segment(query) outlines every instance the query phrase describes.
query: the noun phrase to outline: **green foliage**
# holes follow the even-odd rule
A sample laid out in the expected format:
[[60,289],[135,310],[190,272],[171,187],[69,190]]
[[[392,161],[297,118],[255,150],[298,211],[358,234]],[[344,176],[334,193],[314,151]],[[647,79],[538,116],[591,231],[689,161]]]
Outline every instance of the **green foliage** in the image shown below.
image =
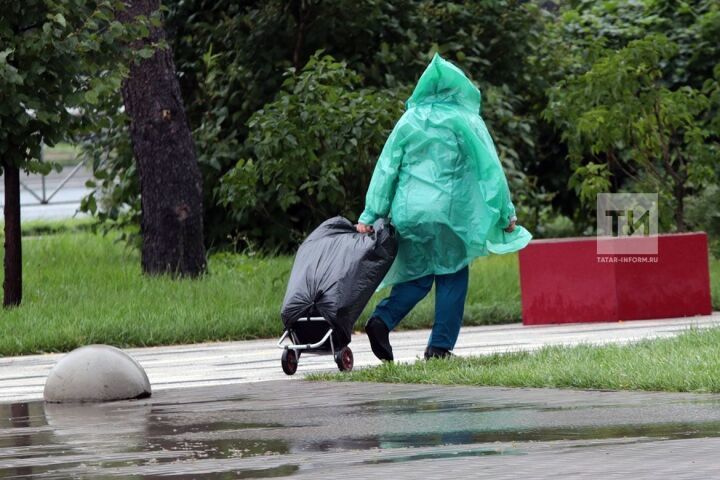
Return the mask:
[[[620,2],[612,0],[579,0],[570,2],[569,8],[563,8],[556,22],[549,23],[541,47],[542,55],[531,60],[543,79],[551,86],[558,86],[569,79],[583,75],[601,58],[625,48],[632,42],[659,35],[667,38],[674,51],[671,55],[665,55],[659,64],[654,65],[661,73],[655,82],[675,92],[689,86],[699,91],[705,90],[704,84],[713,77],[713,69],[720,61],[720,52],[716,39],[720,30],[720,6],[713,0],[695,0],[679,2],[674,0],[633,0]],[[658,191],[657,181],[651,178],[632,178],[619,163],[611,160],[603,153],[597,155],[587,150],[581,154],[582,161],[557,163],[568,154],[564,140],[555,144],[542,141],[544,149],[556,151],[555,157],[548,155],[543,166],[545,171],[554,173],[563,169],[573,170],[587,163],[604,163],[610,175],[611,187],[609,191],[627,190],[644,191]],[[542,185],[553,185],[558,193],[552,201],[573,217],[580,230],[593,231],[593,215],[585,208],[580,208],[568,193],[576,190],[563,190],[566,185],[555,183],[541,173]],[[668,231],[678,228],[674,211],[677,205],[674,192],[661,191],[661,222]],[[548,99],[540,98],[534,103],[546,111],[554,108]],[[583,175],[573,175],[573,186],[577,186]],[[707,111],[709,118],[717,117],[714,108]],[[564,177],[566,182],[571,175],[553,176],[560,182]],[[710,131],[718,132],[717,124]],[[563,131],[567,129],[552,122]]]
[[627,1],[605,0],[579,0],[574,8],[564,11],[560,25],[562,41],[555,45],[565,67],[585,69],[594,61],[603,48],[618,50],[627,46],[629,42],[642,39],[649,35],[658,34],[665,36],[675,45],[677,52],[673,59],[664,66],[664,79],[671,88],[689,84],[696,88],[701,87],[704,79],[711,77],[713,68],[720,60],[720,51],[717,40],[720,30],[720,5],[714,0],[633,0]]
[[574,188],[582,202],[586,204],[592,204],[595,200],[598,194],[609,191],[611,187],[610,178],[610,173],[607,164],[591,163],[584,165],[579,165],[574,171],[570,178],[569,187]]
[[124,43],[147,32],[146,19],[140,19],[136,24],[124,25],[115,20],[115,11],[124,8],[124,2],[116,0],[85,1],[81,0],[29,0],[22,2],[5,2],[0,22],[0,158],[29,172],[49,173],[53,164],[39,161],[41,144],[53,145],[94,124],[96,117],[95,103],[101,95],[117,91],[124,73]]
[[139,232],[141,206],[139,182],[128,133],[129,120],[121,109],[121,99],[118,94],[107,95],[101,98],[99,106],[100,111],[106,112],[95,125],[93,133],[83,137],[80,143],[84,154],[91,162],[94,178],[85,183],[87,187],[93,189],[90,194],[81,200],[80,210],[95,216],[99,222],[93,225],[95,230],[99,230],[106,234],[112,231],[117,231],[121,239],[139,248],[141,244]]
[[243,159],[221,179],[219,197],[241,224],[251,225],[256,218],[266,218],[268,225],[258,224],[246,234],[256,240],[263,239],[266,246],[284,245],[288,240],[300,240],[304,233],[325,219],[338,214],[356,218],[364,206],[364,195],[374,163],[395,121],[401,114],[403,93],[360,87],[361,76],[329,56],[316,53],[297,76],[290,70],[279,95],[250,118],[247,143],[251,146],[252,157]]
[[[713,0],[564,1],[558,12],[536,7],[536,3],[507,0],[442,1],[430,0],[339,0],[331,2],[288,0],[237,2],[230,0],[170,0],[165,21],[203,174],[206,235],[210,247],[228,244],[290,248],[319,213],[297,212],[306,204],[326,213],[330,195],[340,201],[332,211],[353,214],[362,198],[349,198],[358,192],[334,185],[302,187],[305,182],[273,191],[262,179],[258,158],[288,142],[284,138],[276,145],[256,145],[260,129],[278,132],[277,125],[249,123],[279,111],[278,99],[294,97],[282,84],[291,76],[301,74],[306,63],[320,50],[358,77],[347,95],[367,90],[399,103],[401,92],[408,92],[435,51],[457,63],[480,85],[483,95],[483,115],[493,135],[510,182],[520,221],[540,236],[559,230],[545,225],[563,217],[572,219],[575,233],[592,233],[593,215],[579,204],[599,191],[659,191],[662,204],[661,221],[666,231],[683,227],[676,222],[682,198],[696,195],[716,180],[719,169],[710,162],[717,153],[720,95],[714,69],[720,62],[720,6]],[[127,122],[118,112],[119,100],[103,94],[98,96],[98,109],[106,113],[89,145],[99,178],[97,195],[83,205],[109,227],[136,232],[139,215],[138,185],[127,137]],[[656,154],[662,135],[674,131],[668,142],[671,168]],[[297,172],[299,177],[320,169],[306,156]],[[315,145],[300,145],[309,135],[295,136],[300,152],[317,151]],[[659,124],[647,108],[654,99],[662,109]],[[639,89],[634,96],[630,85],[612,77],[616,66],[621,77]],[[324,133],[337,140],[342,132],[326,127]],[[374,115],[385,118],[387,107],[379,103]],[[334,118],[339,111],[333,107],[323,118]],[[274,219],[258,209],[282,213]],[[283,162],[295,154],[282,150]],[[628,130],[629,118],[640,121]],[[265,173],[285,182],[291,178]],[[369,175],[369,170],[357,169],[358,175]],[[622,137],[635,134],[634,142]]]
[[709,113],[720,105],[712,105],[707,95],[688,85],[670,89],[662,80],[663,69],[677,54],[677,46],[662,35],[651,35],[646,38],[632,41],[619,51],[605,51],[585,73],[571,75],[557,83],[552,90],[546,116],[562,130],[575,170],[570,182],[586,204],[592,204],[597,193],[609,190],[611,169],[618,169],[631,180],[650,182],[650,190],[672,194],[676,229],[684,231],[683,201],[690,191],[700,189],[716,180],[713,167],[718,151],[717,134],[706,123]]
[[[341,201],[331,211],[353,214],[365,193],[330,185],[304,185],[301,196],[295,191],[308,181],[290,187],[293,193],[268,189],[269,183],[262,181],[251,187],[258,172],[257,158],[266,154],[269,145],[256,145],[257,137],[251,136],[262,127],[249,121],[280,110],[279,97],[291,97],[284,86],[289,68],[298,76],[319,49],[356,75],[349,97],[364,94],[374,103],[352,106],[377,119],[384,129],[391,112],[399,115],[400,92],[408,92],[436,50],[457,62],[480,84],[484,94],[484,116],[494,136],[514,188],[519,194],[531,184],[522,171],[537,155],[536,117],[527,112],[529,94],[540,95],[541,87],[530,68],[524,69],[526,56],[540,47],[546,14],[531,4],[506,0],[468,2],[353,0],[326,2],[284,1],[248,2],[187,0],[170,2],[166,24],[205,183],[206,237],[211,245],[223,245],[230,240],[260,242],[267,247],[292,247],[302,229],[310,227],[307,218],[316,218],[328,211],[329,195]],[[138,220],[137,177],[133,169],[124,121],[117,117],[117,102],[105,109],[117,130],[103,129],[95,140],[104,147],[94,149],[97,171],[102,178],[96,197],[106,196],[107,202],[94,201],[97,215],[109,226],[126,226]],[[356,160],[355,149],[369,155],[374,148],[368,138],[357,138],[358,148],[344,138],[341,147],[352,154],[343,161],[354,165],[357,177],[369,178],[374,158]],[[321,128],[333,139],[325,143],[323,159],[329,159],[329,147],[349,129],[336,121],[341,111],[333,106],[321,118],[335,123]],[[313,135],[295,135],[299,152],[316,152],[315,145],[302,145],[302,138],[318,142],[319,129]],[[284,213],[278,224],[266,215],[250,214],[250,205]],[[317,171],[317,164],[303,166],[313,158],[306,157],[294,167],[306,172]],[[321,210],[308,214],[295,212],[303,202]],[[534,196],[538,209],[546,197]],[[369,120],[364,120],[364,131],[370,128]],[[330,168],[331,175],[344,175]],[[269,124],[264,129],[269,131],[275,127]]]
[[553,216],[547,216],[545,220],[538,227],[537,234],[538,237],[551,238],[557,238],[570,237],[576,235],[576,228],[573,221],[570,218],[560,214],[557,214]]
[[688,200],[688,220],[694,229],[704,231],[709,234],[711,251],[716,257],[720,258],[720,211],[717,206],[720,205],[720,186],[716,185],[710,185]]

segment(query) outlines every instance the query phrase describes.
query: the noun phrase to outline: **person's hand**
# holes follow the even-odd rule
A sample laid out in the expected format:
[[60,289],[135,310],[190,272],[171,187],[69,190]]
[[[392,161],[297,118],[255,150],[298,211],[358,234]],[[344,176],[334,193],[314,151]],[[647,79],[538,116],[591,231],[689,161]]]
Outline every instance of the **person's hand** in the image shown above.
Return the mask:
[[514,220],[511,220],[509,225],[503,230],[508,233],[509,233],[513,232],[516,226],[516,220],[512,219]]
[[360,233],[371,233],[373,232],[373,228],[371,225],[367,225],[362,223],[358,223],[356,226],[356,230]]

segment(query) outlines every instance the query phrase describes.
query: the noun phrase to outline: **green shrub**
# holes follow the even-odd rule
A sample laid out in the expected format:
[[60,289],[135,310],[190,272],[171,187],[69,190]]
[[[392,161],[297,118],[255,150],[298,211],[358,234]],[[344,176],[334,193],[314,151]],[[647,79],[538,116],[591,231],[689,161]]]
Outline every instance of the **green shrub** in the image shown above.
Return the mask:
[[[340,214],[356,219],[364,204],[364,196],[374,164],[394,123],[402,115],[404,93],[399,95],[397,91],[360,88],[360,77],[343,62],[338,62],[328,55],[315,54],[299,75],[289,74],[275,100],[253,115],[248,124],[250,128],[248,140],[253,155],[242,159],[221,180],[219,198],[223,205],[228,207],[238,225],[246,226],[245,235],[269,247],[286,244],[288,240],[300,241],[306,232],[329,217]],[[268,222],[256,222],[256,218],[266,218]]]

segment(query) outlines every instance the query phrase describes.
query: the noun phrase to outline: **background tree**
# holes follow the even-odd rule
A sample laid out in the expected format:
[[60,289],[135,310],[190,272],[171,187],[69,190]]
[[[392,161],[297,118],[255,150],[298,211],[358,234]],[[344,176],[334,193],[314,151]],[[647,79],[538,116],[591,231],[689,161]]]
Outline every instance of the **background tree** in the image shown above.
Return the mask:
[[119,43],[148,30],[142,21],[124,26],[115,20],[114,12],[123,6],[122,2],[107,0],[90,1],[80,0],[53,1],[33,0],[25,2],[5,2],[0,20],[0,133],[0,156],[5,185],[5,215],[4,306],[19,305],[22,298],[22,275],[19,171],[48,173],[53,165],[39,160],[42,143],[51,146],[58,142],[68,140],[97,119],[92,102],[101,92],[118,90],[123,72],[123,56]]
[[[154,274],[166,273],[195,276],[205,272],[206,264],[203,235],[202,183],[196,159],[195,148],[185,114],[171,50],[166,47],[148,50],[148,45],[159,44],[165,37],[161,24],[152,27],[148,36],[132,45],[145,58],[131,65],[128,77],[122,83],[122,94],[125,107],[130,119],[130,133],[139,176],[142,211],[141,227],[142,249],[142,266],[145,273]],[[127,23],[139,16],[148,17],[159,12],[160,0],[134,0],[127,3],[127,9],[119,16]]]
[[[707,161],[716,154],[720,133],[716,120],[719,103],[713,99],[713,70],[720,61],[720,50],[714,40],[720,32],[720,4],[707,0],[680,2],[673,0],[658,0],[650,2],[595,2],[583,0],[573,2],[573,8],[563,10],[557,21],[550,26],[544,48],[555,67],[546,113],[563,132],[562,143],[573,149],[568,164],[572,172],[569,185],[594,205],[594,194],[600,191],[659,191],[661,203],[661,228],[664,232],[691,228],[712,229],[712,225],[697,215],[686,219],[685,204],[702,204],[708,213],[712,208],[702,190],[718,182],[720,170]],[[584,225],[591,234],[594,217],[588,209],[576,208],[574,217],[578,225]],[[659,154],[657,134],[671,134],[665,154]],[[656,102],[663,112],[658,118],[653,107],[644,102]],[[624,135],[632,135],[635,140],[615,142]],[[649,156],[654,156],[656,163],[640,165]],[[641,139],[648,141],[641,152],[637,151]],[[591,95],[578,93],[582,84]],[[567,123],[584,119],[584,125]],[[633,85],[619,83],[620,77]]]
[[[436,50],[462,66],[479,84],[484,94],[484,116],[489,123],[516,192],[527,191],[540,202],[537,191],[523,172],[525,164],[535,160],[537,141],[533,125],[538,116],[528,114],[528,93],[540,87],[525,61],[539,46],[545,13],[528,2],[493,0],[473,2],[342,0],[331,2],[270,0],[262,2],[192,0],[168,3],[168,42],[172,46],[190,122],[197,145],[204,186],[206,244],[210,248],[221,247],[234,239],[244,239],[268,249],[291,249],[302,236],[319,222],[319,211],[281,208],[281,204],[265,201],[280,195],[250,165],[259,166],[261,147],[253,133],[265,127],[249,125],[250,119],[267,105],[289,96],[282,88],[288,74],[297,77],[319,49],[356,75],[352,87],[326,77],[322,82],[334,82],[336,98],[325,105],[327,121],[338,116],[334,105],[355,105],[358,94],[371,93],[386,100],[385,104],[369,99],[376,110],[368,118],[377,117],[377,125],[349,129],[333,120],[324,133],[336,139],[344,135],[343,146],[352,140],[363,148],[344,152],[346,169],[369,176],[372,165],[359,152],[378,152],[397,117],[391,118],[385,111],[396,112]],[[137,221],[137,175],[123,143],[123,122],[119,121],[93,141],[91,154],[97,159],[99,182],[96,198],[97,214],[108,225],[125,229]],[[357,217],[366,186],[346,190],[331,213]],[[293,168],[302,160],[284,148],[278,160]],[[287,196],[308,197],[310,191],[301,182],[291,186]],[[335,174],[330,163],[312,167],[314,175]],[[246,188],[249,175],[256,175],[253,189],[231,192],[235,186]],[[258,193],[251,205],[237,202],[251,191]],[[282,135],[268,123],[267,134]],[[313,147],[299,144],[297,149],[306,152]],[[119,152],[106,160],[107,151]],[[330,204],[316,197],[311,202]]]
[[[553,89],[547,113],[563,130],[563,139],[567,141],[571,160],[577,164],[574,183],[584,201],[593,203],[597,193],[610,191],[610,165],[620,168],[636,187],[642,187],[670,198],[674,227],[678,231],[686,231],[685,198],[716,180],[712,167],[720,150],[710,129],[704,127],[703,121],[711,106],[708,96],[688,85],[672,90],[659,81],[662,77],[661,65],[666,64],[677,52],[677,46],[662,35],[653,35],[641,40],[631,41],[627,47],[599,58],[586,73],[561,82]],[[602,160],[582,165],[587,153]]]
[[[683,138],[686,147],[712,145],[718,139],[717,102],[712,100],[713,69],[720,61],[720,7],[715,0],[660,0],[627,2],[583,0],[561,2],[506,0],[338,0],[334,1],[276,0],[237,2],[230,0],[169,0],[166,25],[197,150],[204,190],[206,244],[211,250],[240,242],[271,250],[289,250],[325,214],[357,215],[364,190],[352,177],[337,177],[339,167],[365,174],[368,164],[395,122],[388,113],[401,104],[435,51],[461,66],[477,82],[483,94],[483,115],[491,130],[510,180],[521,219],[538,236],[592,235],[594,219],[579,201],[588,186],[615,191],[646,188],[625,171],[627,164],[611,161],[605,152],[592,152],[588,145],[605,141],[602,129],[587,134],[585,149],[574,148],[569,162],[569,134],[562,121],[543,115],[553,98],[566,101],[574,82],[601,60],[651,35],[664,35],[675,48],[652,66],[654,81],[642,83],[652,90],[664,88],[679,102],[689,86],[695,93],[686,100],[710,102],[707,108],[693,103],[692,119],[671,127],[675,119],[663,119],[663,127],[703,133],[703,142]],[[108,109],[110,119],[91,143],[98,181],[97,192],[85,202],[107,226],[132,235],[139,224],[139,185],[124,122],[117,113],[117,103]],[[692,212],[713,210],[712,197],[702,191],[717,183],[719,162],[713,168],[689,171],[685,201]],[[338,178],[343,194],[297,182],[273,183],[267,169],[282,166],[301,176]],[[694,213],[684,217],[688,228],[712,230],[713,225]],[[676,197],[670,189],[662,188],[663,212],[675,212]],[[329,146],[316,143],[319,136],[336,141],[344,156],[342,162],[331,155]],[[309,112],[324,116],[327,127],[302,128]],[[312,94],[290,87],[301,78],[323,89]],[[296,148],[284,137],[280,125],[300,132]],[[662,214],[662,230],[676,230],[675,215]],[[345,130],[355,110],[364,112],[359,128]],[[578,103],[563,115],[580,117],[589,105]],[[329,93],[333,94],[316,107],[302,103]],[[356,103],[358,95],[368,95],[368,110]],[[282,119],[284,102],[291,107],[292,115]],[[616,157],[626,146],[613,145]],[[708,155],[708,149],[686,155]],[[375,126],[364,119],[376,117]],[[324,195],[337,195],[332,203]]]
[[[360,76],[343,62],[337,62],[329,55],[319,54],[312,56],[298,76],[290,72],[275,100],[267,104],[250,118],[248,125],[250,129],[247,143],[253,147],[248,158],[242,159],[222,178],[218,196],[228,206],[238,224],[251,224],[258,211],[263,212],[262,218],[267,219],[254,227],[259,231],[240,238],[254,247],[252,238],[262,234],[268,244],[281,245],[290,241],[302,241],[302,235],[295,227],[306,219],[311,225],[338,214],[353,216],[363,208],[365,192],[377,157],[391,127],[403,112],[403,104],[397,97],[409,95],[407,90],[403,95],[391,94],[386,90],[360,87]],[[288,231],[295,237],[288,238]]]

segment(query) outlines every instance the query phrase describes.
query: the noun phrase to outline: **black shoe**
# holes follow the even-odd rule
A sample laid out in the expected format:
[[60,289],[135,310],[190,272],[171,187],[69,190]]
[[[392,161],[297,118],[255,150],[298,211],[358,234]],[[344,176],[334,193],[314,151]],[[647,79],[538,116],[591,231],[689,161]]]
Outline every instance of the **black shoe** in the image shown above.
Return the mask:
[[383,321],[377,317],[373,317],[366,323],[365,330],[369,338],[371,348],[376,357],[384,361],[393,361],[394,357],[393,356],[392,348],[389,341],[389,330]]
[[449,350],[432,346],[428,346],[424,353],[424,357],[426,361],[432,358],[446,358],[454,356]]

